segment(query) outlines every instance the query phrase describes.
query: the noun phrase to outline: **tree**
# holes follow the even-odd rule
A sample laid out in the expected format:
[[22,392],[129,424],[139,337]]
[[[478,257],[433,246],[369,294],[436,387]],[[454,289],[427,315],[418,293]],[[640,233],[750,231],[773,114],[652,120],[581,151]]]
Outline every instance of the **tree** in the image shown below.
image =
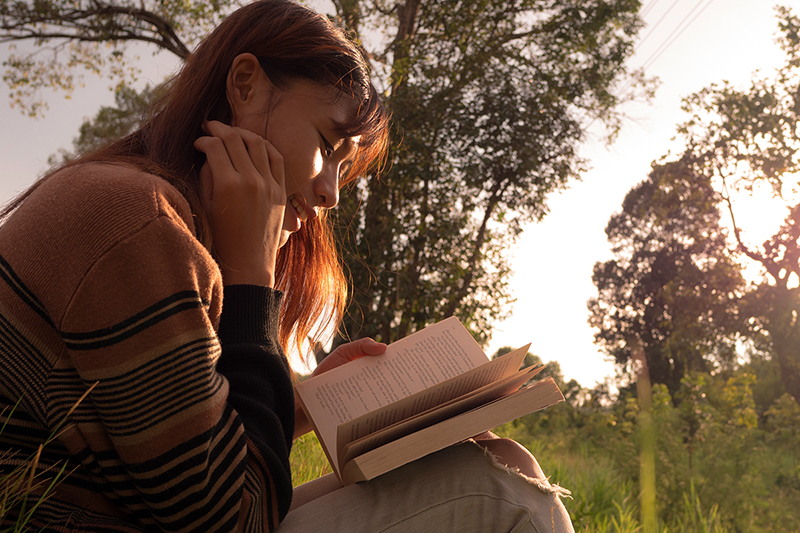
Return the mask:
[[[607,125],[610,139],[619,127],[618,104],[642,91],[650,95],[652,86],[639,71],[630,72],[624,63],[633,51],[633,40],[641,25],[639,0],[438,0],[334,0],[335,16],[359,36],[394,119],[393,147],[385,172],[368,176],[343,195],[338,213],[339,237],[354,286],[353,301],[336,342],[369,335],[387,343],[448,316],[457,315],[479,341],[487,341],[494,321],[509,311],[508,254],[524,224],[546,216],[548,194],[565,188],[586,166],[576,152],[589,122],[598,120]],[[133,4],[126,0],[109,1],[100,8],[78,1],[76,15],[71,15],[74,3],[50,0],[43,3],[45,16],[38,13],[40,3],[6,3],[1,17],[6,39],[53,39],[61,43],[109,42],[113,53],[103,57],[124,62],[121,46],[129,39],[147,41],[183,57],[174,35],[186,45],[199,31],[192,22],[209,14],[209,21],[224,12],[232,3],[191,4],[184,14],[180,3],[169,2]],[[40,76],[20,79],[30,88],[62,82]],[[37,70],[11,62],[12,72]],[[65,26],[58,34],[48,28]],[[159,24],[148,22],[155,13]]]
[[592,278],[599,295],[589,301],[590,325],[596,328],[595,340],[630,378],[635,372],[631,360],[631,347],[637,339],[642,345],[652,382],[665,384],[673,397],[680,387],[681,379],[690,372],[710,370],[712,363],[729,363],[735,356],[735,341],[740,330],[737,300],[744,283],[739,266],[726,248],[726,233],[721,226],[715,192],[707,175],[694,173],[692,160],[684,159],[654,165],[648,179],[633,188],[625,197],[621,212],[612,216],[605,230],[615,259],[595,264]]
[[510,301],[508,253],[525,223],[541,219],[547,212],[546,197],[579,176],[586,163],[575,154],[589,117],[605,120],[613,132],[620,120],[614,109],[621,99],[612,90],[626,79],[641,82],[639,73],[627,73],[624,61],[632,51],[632,39],[640,25],[638,1],[535,0],[436,2],[407,1],[400,3],[339,2],[344,20],[357,20],[364,27],[393,27],[388,45],[371,53],[378,69],[388,73],[386,80],[387,99],[397,126],[389,170],[380,178],[371,176],[342,201],[339,211],[343,238],[355,290],[342,338],[370,335],[388,343],[428,324],[456,314],[480,342],[487,340],[494,321],[504,314]]
[[38,91],[45,87],[74,91],[77,71],[84,69],[98,75],[105,71],[118,85],[135,78],[137,70],[127,51],[128,44],[133,42],[146,43],[183,59],[189,55],[192,46],[236,4],[236,0],[191,1],[159,0],[1,0],[0,5],[0,43],[32,42],[34,46],[31,51],[20,53],[12,52],[3,64],[6,69],[3,80],[10,86],[12,104],[34,117],[46,109],[46,101],[36,98]]
[[724,204],[732,217],[737,250],[763,268],[763,277],[746,296],[742,309],[750,319],[751,336],[765,336],[770,351],[780,366],[782,381],[787,391],[800,403],[800,287],[800,204],[791,207],[783,224],[774,235],[759,246],[744,241],[741,230],[737,225],[731,195],[741,191],[752,191],[756,183],[763,182],[770,184],[775,195],[782,198],[784,194],[798,191],[800,166],[800,19],[787,8],[777,8],[781,33],[779,42],[787,55],[787,61],[774,78],[756,78],[748,89],[739,90],[726,83],[711,86],[687,98],[683,107],[692,116],[679,130],[684,136],[696,170],[715,176]]

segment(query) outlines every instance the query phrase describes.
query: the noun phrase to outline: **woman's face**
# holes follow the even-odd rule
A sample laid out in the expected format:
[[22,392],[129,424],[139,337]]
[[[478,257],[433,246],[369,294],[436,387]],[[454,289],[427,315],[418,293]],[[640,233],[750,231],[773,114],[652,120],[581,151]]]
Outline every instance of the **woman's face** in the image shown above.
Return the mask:
[[259,113],[237,118],[235,125],[263,135],[284,157],[285,183],[287,198],[280,246],[285,244],[291,233],[298,231],[303,223],[316,217],[320,209],[334,207],[338,203],[339,177],[345,175],[356,153],[358,138],[343,138],[337,131],[337,125],[346,122],[353,110],[354,102],[331,86],[320,85],[306,80],[296,80],[279,90],[267,82],[267,114]]

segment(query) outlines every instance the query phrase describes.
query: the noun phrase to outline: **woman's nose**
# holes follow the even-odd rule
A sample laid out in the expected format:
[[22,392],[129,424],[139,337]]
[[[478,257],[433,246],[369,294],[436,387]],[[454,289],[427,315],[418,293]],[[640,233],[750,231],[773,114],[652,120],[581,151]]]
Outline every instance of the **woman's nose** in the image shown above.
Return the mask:
[[338,175],[339,169],[338,165],[331,165],[324,168],[322,173],[316,178],[314,186],[315,192],[321,200],[320,206],[327,208],[334,208],[338,203],[339,198]]

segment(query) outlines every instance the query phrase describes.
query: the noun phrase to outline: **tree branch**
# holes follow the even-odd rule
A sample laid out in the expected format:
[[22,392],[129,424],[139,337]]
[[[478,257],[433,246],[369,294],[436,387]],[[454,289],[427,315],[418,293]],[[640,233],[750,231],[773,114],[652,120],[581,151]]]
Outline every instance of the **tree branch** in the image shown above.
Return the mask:
[[[32,12],[15,24],[5,17],[0,27],[4,33],[0,38],[0,42],[7,42],[31,39],[66,39],[82,42],[127,41],[136,40],[155,44],[184,60],[191,52],[175,31],[173,23],[149,10],[129,7],[96,4],[96,9],[45,13],[41,15]],[[152,29],[138,28],[142,33],[127,30],[113,19],[118,16],[127,16],[135,21],[149,25]],[[63,28],[63,30],[50,32],[36,27],[49,25]],[[148,36],[147,32],[160,36],[160,38]],[[75,33],[64,31],[73,28]]]
[[780,266],[776,263],[762,254],[756,252],[750,249],[743,241],[741,237],[741,231],[736,222],[731,198],[727,188],[727,184],[725,176],[720,172],[722,180],[722,187],[723,191],[721,195],[727,206],[730,215],[736,241],[737,241],[737,248],[749,258],[763,265],[767,271],[774,279],[779,280],[780,270]]

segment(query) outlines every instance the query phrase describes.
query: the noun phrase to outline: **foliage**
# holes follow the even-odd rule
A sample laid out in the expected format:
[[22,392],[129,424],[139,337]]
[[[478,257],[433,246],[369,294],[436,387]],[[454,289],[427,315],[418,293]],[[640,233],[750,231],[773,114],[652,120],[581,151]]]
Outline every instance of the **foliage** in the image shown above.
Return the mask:
[[612,356],[622,372],[632,379],[635,369],[631,362],[631,346],[634,338],[641,342],[652,382],[666,384],[673,395],[679,389],[682,378],[690,372],[711,370],[714,363],[728,364],[735,355],[735,343],[740,327],[737,317],[737,301],[744,284],[740,268],[726,248],[726,234],[721,225],[713,187],[708,177],[694,172],[690,159],[654,164],[650,177],[629,191],[623,202],[622,211],[612,216],[606,228],[606,233],[612,246],[613,259],[595,264],[592,278],[599,295],[589,301],[590,323],[596,329],[595,340],[608,355]]
[[145,43],[169,52],[182,59],[187,57],[192,46],[230,10],[237,4],[237,0],[106,0],[3,0],[0,4],[0,43],[33,43],[33,49],[23,44],[22,53],[16,45],[11,46],[12,52],[3,64],[6,68],[4,79],[11,89],[11,103],[31,116],[40,115],[46,107],[46,101],[36,98],[41,88],[57,88],[71,93],[76,86],[76,71],[85,70],[99,75],[105,71],[110,79],[117,81],[117,88],[136,77],[137,70],[127,53],[127,46],[133,42]]
[[299,438],[293,443],[290,459],[292,475],[293,485],[297,486],[332,472],[332,470],[323,451],[316,435],[312,433]]
[[[677,392],[684,398],[677,407],[665,384],[654,385],[652,392],[652,423],[656,430],[655,453],[657,531],[799,531],[800,515],[800,454],[797,449],[796,432],[800,426],[800,410],[788,394],[768,407],[769,415],[761,421],[755,416],[753,392],[756,382],[747,365],[714,373],[698,373],[687,376]],[[641,531],[639,519],[640,468],[638,451],[642,444],[639,403],[629,390],[607,406],[591,402],[574,405],[565,402],[510,423],[502,429],[504,435],[517,439],[531,449],[552,479],[573,492],[573,499],[565,501],[578,531],[620,531],[614,524],[624,520],[630,524],[628,531]]]
[[[630,378],[630,341],[636,339],[642,341],[653,381],[666,384],[675,396],[684,377],[713,369],[712,363],[730,365],[742,346],[748,348],[752,368],[764,374],[758,382],[752,413],[763,418],[767,406],[785,391],[800,402],[800,321],[800,204],[792,206],[777,233],[758,246],[745,242],[736,221],[731,195],[751,191],[760,183],[769,183],[777,196],[799,193],[800,149],[800,20],[786,8],[778,8],[781,44],[788,60],[773,79],[755,78],[750,88],[740,90],[726,83],[711,86],[685,99],[684,108],[692,117],[678,128],[686,140],[686,150],[677,161],[655,164],[648,180],[628,192],[621,213],[613,216],[606,230],[616,258],[596,265],[593,277],[599,296],[589,301],[590,324],[597,328],[595,339]],[[762,267],[763,276],[749,287],[744,285],[737,259],[746,258]],[[726,208],[733,222],[734,245],[719,224],[721,206]]]
[[789,445],[800,441],[800,407],[789,394],[783,394],[766,412],[766,421],[765,426],[769,440]]
[[[752,415],[757,376],[747,364],[715,373],[694,373],[683,380],[678,392],[684,399],[677,407],[665,384],[652,386],[652,423],[655,430],[656,531],[663,533],[759,533],[763,531],[800,532],[800,450],[796,447],[800,426],[800,408],[788,394],[778,399],[767,408],[767,416],[760,420]],[[495,429],[498,435],[515,439],[534,454],[551,481],[571,490],[572,498],[563,500],[577,532],[643,532],[640,516],[640,451],[643,439],[639,403],[631,392],[624,392],[611,403],[591,400],[602,392],[581,390],[584,401],[573,403],[563,402]],[[312,438],[300,446],[317,446],[317,459],[326,464],[322,452]]]
[[[749,88],[737,89],[726,83],[713,85],[685,99],[684,108],[692,117],[680,128],[697,171],[716,177],[726,206],[735,223],[736,219],[730,194],[739,191],[752,191],[758,182],[770,184],[776,196],[797,193],[800,168],[800,84],[800,20],[787,8],[778,8],[780,33],[779,42],[787,56],[786,62],[774,78],[755,78]],[[800,402],[800,355],[797,350],[800,340],[800,286],[800,204],[791,207],[781,228],[760,246],[744,242],[740,229],[735,226],[734,231],[738,250],[763,268],[764,277],[742,301],[742,314],[748,318],[752,337],[763,336],[779,366],[785,389]]]
[[751,349],[747,354],[747,362],[742,365],[743,370],[752,374],[755,378],[752,388],[756,411],[760,424],[765,422],[766,411],[786,393],[780,374],[780,367],[773,358]]

